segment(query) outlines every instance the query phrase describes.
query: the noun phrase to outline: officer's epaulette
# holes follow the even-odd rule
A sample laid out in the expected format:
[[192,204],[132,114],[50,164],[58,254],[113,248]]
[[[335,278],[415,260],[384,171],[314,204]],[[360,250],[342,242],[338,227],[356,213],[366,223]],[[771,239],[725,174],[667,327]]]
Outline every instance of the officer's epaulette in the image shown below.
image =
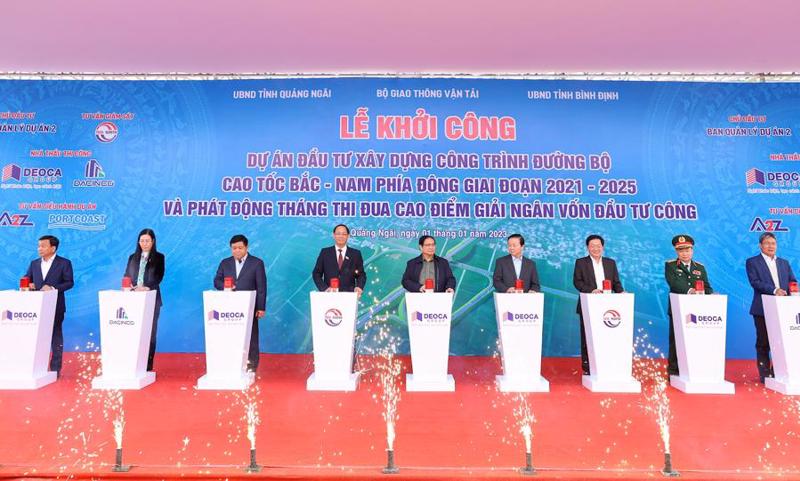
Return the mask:
[[703,267],[705,266],[701,263],[697,261],[693,261],[695,260],[691,261],[698,265]]
[[677,265],[679,261],[679,259],[670,259],[666,261],[667,264],[671,263],[675,263]]

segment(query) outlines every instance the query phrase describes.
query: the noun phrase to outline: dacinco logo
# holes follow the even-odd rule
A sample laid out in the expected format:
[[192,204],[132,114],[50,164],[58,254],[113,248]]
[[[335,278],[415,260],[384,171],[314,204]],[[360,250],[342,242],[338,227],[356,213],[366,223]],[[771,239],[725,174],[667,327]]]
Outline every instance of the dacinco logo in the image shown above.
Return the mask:
[[126,311],[123,307],[119,307],[115,312],[115,318],[108,321],[109,325],[134,325],[134,322],[128,318]]
[[95,130],[95,135],[98,141],[105,143],[113,142],[117,137],[119,133],[118,127],[112,122],[106,122],[108,121],[100,123]]
[[610,328],[616,328],[621,324],[622,320],[621,316],[619,312],[615,310],[607,310],[603,315],[603,324]]
[[688,314],[686,318],[686,323],[688,327],[707,328],[718,328],[723,327],[724,321],[722,317],[717,315],[702,315]]
[[790,326],[789,329],[791,331],[800,331],[800,313],[798,313],[795,318],[795,325]]
[[3,324],[12,323],[16,324],[35,323],[38,319],[38,314],[35,312],[16,312],[8,310],[3,310],[0,314],[0,322],[5,323]]
[[239,322],[243,321],[245,317],[242,312],[223,312],[215,310],[208,311],[206,319],[211,323],[222,323]]
[[95,159],[91,159],[85,164],[84,173],[84,179],[77,179],[73,180],[73,187],[82,187],[93,188],[97,187],[102,188],[112,187],[115,185],[115,181],[110,179],[106,179],[106,174],[101,164]]
[[425,313],[417,311],[413,311],[411,316],[412,320],[418,323],[431,324],[436,324],[445,323],[449,321],[449,316],[445,313]]
[[340,310],[333,308],[326,310],[324,317],[324,321],[328,326],[335,327],[341,324],[343,320],[342,314]]
[[509,311],[502,314],[502,320],[507,323],[533,324],[539,321],[539,317],[538,314],[532,313],[513,313]]

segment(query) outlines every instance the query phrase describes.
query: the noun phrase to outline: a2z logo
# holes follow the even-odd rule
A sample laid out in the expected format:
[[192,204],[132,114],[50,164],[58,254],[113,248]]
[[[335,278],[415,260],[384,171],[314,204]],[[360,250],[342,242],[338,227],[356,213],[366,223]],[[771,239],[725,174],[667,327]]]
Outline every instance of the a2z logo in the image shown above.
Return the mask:
[[25,214],[10,214],[4,210],[0,216],[0,227],[29,227],[35,224],[29,220],[29,215]]
[[763,220],[759,217],[755,217],[750,227],[750,232],[788,232],[789,228],[782,225],[782,219],[767,219]]

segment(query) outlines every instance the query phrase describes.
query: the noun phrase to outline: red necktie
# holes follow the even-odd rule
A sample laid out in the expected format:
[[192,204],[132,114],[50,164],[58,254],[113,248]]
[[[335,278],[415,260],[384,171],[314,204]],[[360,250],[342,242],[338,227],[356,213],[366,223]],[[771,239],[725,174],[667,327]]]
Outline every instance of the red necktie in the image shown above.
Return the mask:
[[338,268],[341,270],[343,263],[342,249],[338,249],[339,254],[338,255],[338,261],[337,259],[338,264]]

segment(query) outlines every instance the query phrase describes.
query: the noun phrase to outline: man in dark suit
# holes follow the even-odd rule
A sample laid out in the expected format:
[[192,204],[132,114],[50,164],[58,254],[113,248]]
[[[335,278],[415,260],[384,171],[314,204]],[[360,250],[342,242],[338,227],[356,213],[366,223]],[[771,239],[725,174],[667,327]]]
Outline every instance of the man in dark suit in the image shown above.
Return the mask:
[[403,287],[410,292],[426,292],[425,284],[427,279],[433,279],[433,292],[453,292],[456,285],[456,280],[446,259],[435,255],[436,247],[435,239],[428,235],[423,235],[419,240],[420,255],[408,261],[402,280]]
[[[683,294],[712,294],[713,292],[705,267],[693,259],[693,252],[694,240],[690,235],[678,235],[671,240],[677,254],[677,259],[670,260],[665,263],[665,278],[670,289],[670,293]],[[670,302],[668,297],[669,336],[668,375],[679,375],[679,369],[675,341],[674,326]],[[695,290],[696,281],[703,281],[703,291],[699,292]]]
[[346,292],[355,292],[360,296],[366,284],[366,274],[364,268],[363,259],[360,251],[347,245],[350,233],[348,226],[340,224],[333,229],[334,246],[323,248],[319,254],[312,275],[313,280],[319,291],[330,291],[330,281],[335,278],[339,279],[339,291]]
[[764,294],[769,295],[784,296],[788,294],[790,283],[797,282],[788,261],[776,256],[777,242],[774,234],[767,232],[760,235],[759,240],[761,253],[746,260],[746,271],[749,282],[753,289],[753,297],[749,311],[754,320],[756,331],[756,344],[757,364],[760,382],[764,383],[766,377],[774,377],[770,356],[770,348],[761,295]]
[[248,254],[248,239],[242,234],[232,236],[230,243],[232,256],[221,261],[214,279],[214,287],[219,290],[224,290],[224,278],[231,277],[234,281],[233,290],[247,291],[251,290],[256,291],[255,310],[252,326],[248,357],[248,370],[255,373],[259,364],[259,333],[258,322],[265,314],[267,290],[267,281],[265,267],[262,260],[254,256]]
[[43,291],[56,290],[58,291],[51,343],[51,350],[52,354],[49,369],[56,372],[59,378],[62,366],[63,348],[63,325],[66,309],[64,292],[74,287],[72,264],[68,259],[55,255],[59,245],[59,241],[55,236],[46,235],[39,238],[38,243],[38,253],[39,257],[31,262],[27,271],[26,275],[31,281],[31,289]]
[[538,292],[541,290],[536,265],[534,261],[523,256],[523,253],[525,241],[523,236],[519,234],[513,234],[507,238],[507,244],[509,255],[500,257],[496,260],[493,278],[493,283],[497,292],[506,293],[516,292],[515,284],[518,279],[522,280],[523,286],[522,292]]
[[[623,290],[615,260],[603,257],[604,247],[604,240],[601,236],[592,234],[587,237],[586,244],[589,255],[585,257],[577,259],[574,266],[573,283],[576,289],[581,293],[603,293],[603,280],[610,280],[612,291],[620,294]],[[579,296],[576,311],[579,315],[580,323],[581,345],[581,357],[583,375],[590,375],[590,370],[583,317],[581,305]]]

